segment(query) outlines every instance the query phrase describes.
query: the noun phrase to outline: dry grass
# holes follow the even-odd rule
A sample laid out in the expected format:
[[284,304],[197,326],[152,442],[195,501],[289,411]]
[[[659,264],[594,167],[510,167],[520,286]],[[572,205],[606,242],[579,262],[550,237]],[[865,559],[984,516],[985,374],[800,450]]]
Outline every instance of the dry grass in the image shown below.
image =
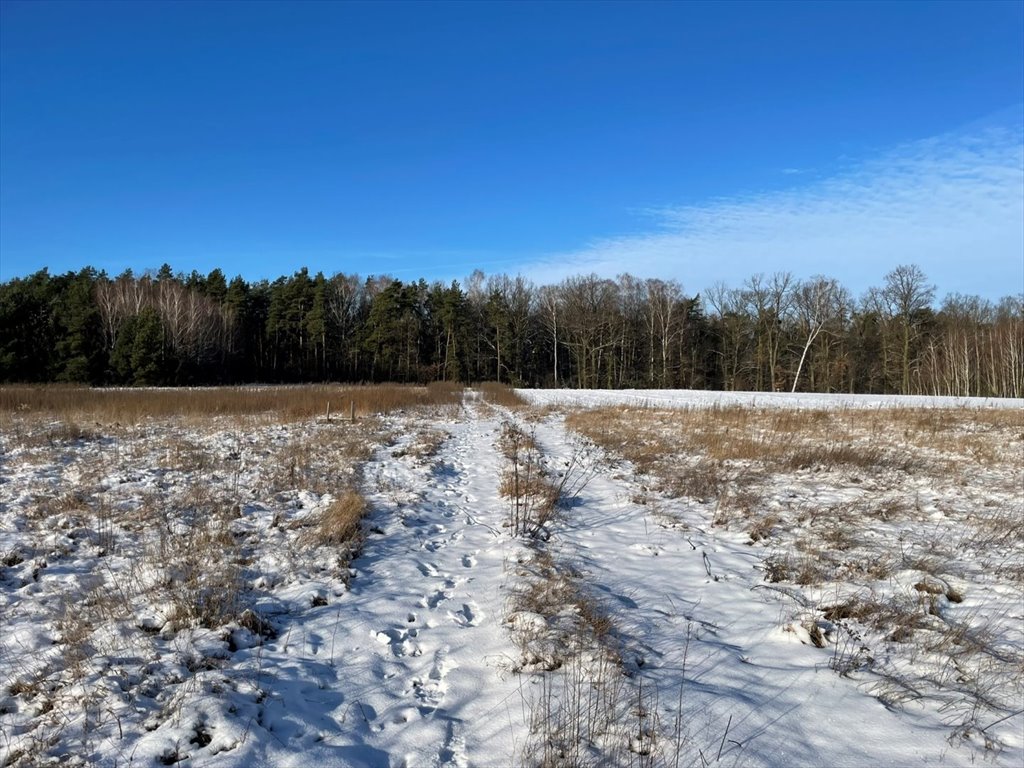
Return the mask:
[[391,438],[383,424],[374,419],[361,421],[357,429],[350,429],[347,424],[339,427],[322,425],[315,433],[301,432],[290,434],[285,443],[249,446],[247,451],[241,451],[238,458],[225,462],[225,471],[231,471],[244,460],[256,460],[267,469],[261,478],[263,487],[270,493],[279,493],[298,488],[304,488],[320,494],[330,493],[341,487],[350,487],[359,480],[359,468],[370,458],[376,446],[388,443]]
[[97,389],[69,386],[0,386],[0,418],[22,415],[36,414],[63,421],[62,439],[78,439],[92,432],[88,427],[74,426],[79,423],[120,424],[137,424],[152,418],[191,418],[202,420],[217,416],[258,416],[284,422],[326,417],[329,408],[334,420],[346,420],[353,412],[358,417],[426,406],[443,407],[461,404],[462,388],[456,385],[440,383],[424,387],[393,385],[359,386],[266,386],[181,389]]
[[[685,709],[681,686],[676,704],[660,702],[657,678],[645,675],[641,663],[630,654],[625,658],[615,622],[615,613],[589,592],[585,574],[566,561],[555,560],[542,544],[535,543],[514,570],[516,585],[506,610],[513,639],[520,647],[520,658],[513,671],[534,675],[530,700],[529,738],[521,756],[521,765],[561,768],[610,765],[655,768],[660,766],[709,765],[717,760],[702,759],[687,725],[692,714]],[[681,641],[689,648],[690,626]],[[680,673],[686,677],[686,653]]]
[[[510,499],[509,532],[526,537],[528,547],[510,573],[514,581],[506,607],[506,620],[520,652],[512,671],[536,675],[536,685],[528,704],[530,712],[530,736],[521,756],[524,766],[656,765],[660,732],[656,689],[645,689],[643,676],[638,675],[639,663],[624,660],[614,615],[587,584],[586,576],[569,561],[555,558],[548,546],[557,526],[551,526],[562,503],[583,491],[595,468],[580,445],[559,471],[551,472],[534,435],[509,420],[503,424],[498,446],[508,463],[500,481],[500,493]],[[667,756],[673,746],[679,756],[683,741],[679,737],[664,748]]]
[[366,501],[360,493],[350,489],[342,492],[321,514],[317,528],[316,539],[319,544],[324,546],[351,545],[361,539],[361,525],[368,508]]
[[528,502],[545,509],[553,509],[559,501],[558,487],[551,482],[546,476],[536,473],[519,475],[511,470],[506,470],[501,476],[499,484],[499,492],[502,497],[509,498],[521,504]]
[[513,388],[505,384],[494,382],[485,382],[478,385],[476,388],[484,400],[492,405],[509,408],[522,408],[530,405]]
[[[169,524],[159,529],[160,535],[155,548],[150,554],[150,561],[162,576],[156,587],[172,607],[169,620],[174,629],[198,626],[214,629],[233,619],[242,610],[245,590],[240,562],[242,557],[239,543],[230,531],[231,511],[202,486],[196,486],[181,506],[160,510]],[[169,533],[171,529],[181,530],[176,534]]]
[[951,469],[963,469],[964,462],[996,467],[1007,462],[1007,446],[1024,439],[1024,415],[1011,409],[965,410],[940,409],[812,410],[763,409],[729,406],[658,411],[640,408],[610,407],[575,412],[567,417],[567,425],[609,451],[630,461],[638,472],[656,477],[661,491],[673,496],[687,496],[706,502],[716,502],[728,488],[740,490],[768,474],[787,472],[844,472],[853,478],[947,472]]
[[[530,738],[522,756],[524,766],[578,766],[602,764],[629,765],[631,685],[624,672],[611,612],[587,593],[582,574],[565,562],[558,562],[541,546],[535,546],[529,559],[521,560],[515,570],[516,584],[505,612],[514,642],[519,646],[520,656],[512,671],[538,675],[530,706]],[[601,741],[601,763],[589,745]]]

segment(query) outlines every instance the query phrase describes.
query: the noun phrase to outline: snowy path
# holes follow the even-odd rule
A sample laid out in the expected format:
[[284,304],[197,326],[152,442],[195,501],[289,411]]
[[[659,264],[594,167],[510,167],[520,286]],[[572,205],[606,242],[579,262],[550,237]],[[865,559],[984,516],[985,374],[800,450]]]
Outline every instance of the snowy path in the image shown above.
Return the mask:
[[252,650],[255,686],[263,692],[252,719],[272,737],[257,736],[213,758],[209,765],[292,766],[333,766],[378,768],[504,765],[520,749],[526,729],[520,678],[509,671],[515,652],[502,625],[505,560],[519,545],[500,528],[505,507],[496,494],[500,459],[494,448],[498,423],[467,409],[456,422],[441,424],[451,435],[435,457],[424,460],[408,450],[416,435],[411,430],[391,446],[380,449],[366,468],[365,486],[372,511],[364,524],[370,532],[362,554],[353,563],[356,573],[347,592],[337,586],[331,603],[291,617],[288,633]]
[[[623,647],[625,663],[642,679],[646,690],[657,689],[662,725],[669,729],[681,707],[694,764],[698,748],[709,760],[720,755],[723,765],[764,766],[819,764],[841,766],[967,764],[970,756],[948,748],[948,729],[934,718],[915,717],[912,706],[901,712],[889,710],[881,702],[828,668],[831,651],[801,643],[799,621],[794,632],[782,629],[800,614],[800,607],[788,597],[765,589],[757,553],[744,536],[701,529],[702,521],[679,501],[671,512],[690,526],[668,526],[653,515],[650,506],[633,503],[639,487],[631,476],[603,468],[584,489],[552,537],[552,545],[583,574],[583,581],[611,616]],[[547,455],[565,462],[575,450],[575,441],[566,434],[561,418],[554,417],[537,426],[536,439]]]
[[[371,666],[377,686],[360,702],[375,714],[366,742],[409,765],[487,765],[495,754],[512,755],[514,735],[521,729],[520,681],[507,671],[512,661],[508,635],[502,627],[502,599],[506,557],[517,545],[500,529],[505,507],[496,496],[500,461],[494,450],[497,423],[472,413],[452,428],[453,434],[431,467],[408,462],[381,462],[374,465],[381,491],[372,499],[378,511],[369,522],[379,524],[385,533],[362,560],[345,613],[347,620],[353,608],[375,645]],[[360,634],[354,631],[352,641],[362,648]]]

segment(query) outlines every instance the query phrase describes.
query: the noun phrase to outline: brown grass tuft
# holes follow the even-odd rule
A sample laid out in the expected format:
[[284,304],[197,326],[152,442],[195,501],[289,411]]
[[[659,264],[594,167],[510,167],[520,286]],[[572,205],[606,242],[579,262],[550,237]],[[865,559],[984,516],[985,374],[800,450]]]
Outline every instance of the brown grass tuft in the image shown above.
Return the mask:
[[366,501],[360,494],[352,490],[346,490],[322,512],[317,529],[317,543],[327,546],[353,543],[361,539],[361,524],[368,508]]
[[485,401],[493,405],[509,408],[520,408],[528,406],[530,404],[524,399],[511,387],[505,384],[494,382],[484,382],[475,387]]

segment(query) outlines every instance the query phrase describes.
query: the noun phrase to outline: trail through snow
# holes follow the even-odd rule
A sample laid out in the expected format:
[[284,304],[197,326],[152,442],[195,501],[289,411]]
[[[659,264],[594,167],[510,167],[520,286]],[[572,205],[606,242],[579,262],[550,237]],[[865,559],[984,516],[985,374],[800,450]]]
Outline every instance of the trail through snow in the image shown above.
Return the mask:
[[[551,539],[560,557],[574,564],[594,597],[613,619],[628,669],[649,691],[656,690],[663,726],[681,714],[689,746],[680,764],[699,764],[701,754],[724,765],[761,766],[821,765],[860,766],[957,765],[970,763],[969,755],[953,753],[946,741],[948,730],[940,722],[916,717],[913,709],[894,711],[827,667],[831,650],[812,647],[788,614],[799,606],[780,593],[765,589],[758,555],[746,536],[710,529],[680,501],[671,512],[681,525],[669,524],[646,506],[634,502],[640,488],[633,476],[605,469],[591,477]],[[562,417],[556,415],[537,425],[536,440],[557,465],[567,466],[581,445],[565,431]]]
[[[381,449],[368,466],[365,484],[373,511],[365,523],[371,531],[348,592],[339,601],[294,629],[279,654],[304,647],[302,664],[326,676],[324,692],[307,686],[303,698],[286,676],[263,682],[270,695],[264,710],[276,718],[277,740],[265,740],[256,763],[269,766],[347,765],[356,766],[461,766],[502,764],[514,755],[525,730],[520,678],[512,675],[509,636],[502,628],[504,560],[519,545],[500,528],[504,508],[496,496],[500,463],[494,447],[498,422],[469,410],[457,422],[444,425],[452,433],[433,462],[421,462],[406,451],[413,434],[403,435],[396,444]],[[273,662],[274,647],[265,650],[267,666],[288,669],[286,664]],[[293,736],[299,729],[307,732],[299,750]],[[297,709],[295,703],[306,699],[309,709]]]

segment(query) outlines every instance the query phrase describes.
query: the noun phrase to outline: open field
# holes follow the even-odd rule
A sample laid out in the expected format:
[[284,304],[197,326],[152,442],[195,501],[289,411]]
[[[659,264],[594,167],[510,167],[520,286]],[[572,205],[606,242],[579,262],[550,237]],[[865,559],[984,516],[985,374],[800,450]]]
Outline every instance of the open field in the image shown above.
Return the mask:
[[533,766],[1020,765],[1024,756],[1024,402],[647,392],[516,392],[493,385],[481,388],[329,387],[94,391],[70,388],[0,388],[0,766],[70,765],[323,766]]

